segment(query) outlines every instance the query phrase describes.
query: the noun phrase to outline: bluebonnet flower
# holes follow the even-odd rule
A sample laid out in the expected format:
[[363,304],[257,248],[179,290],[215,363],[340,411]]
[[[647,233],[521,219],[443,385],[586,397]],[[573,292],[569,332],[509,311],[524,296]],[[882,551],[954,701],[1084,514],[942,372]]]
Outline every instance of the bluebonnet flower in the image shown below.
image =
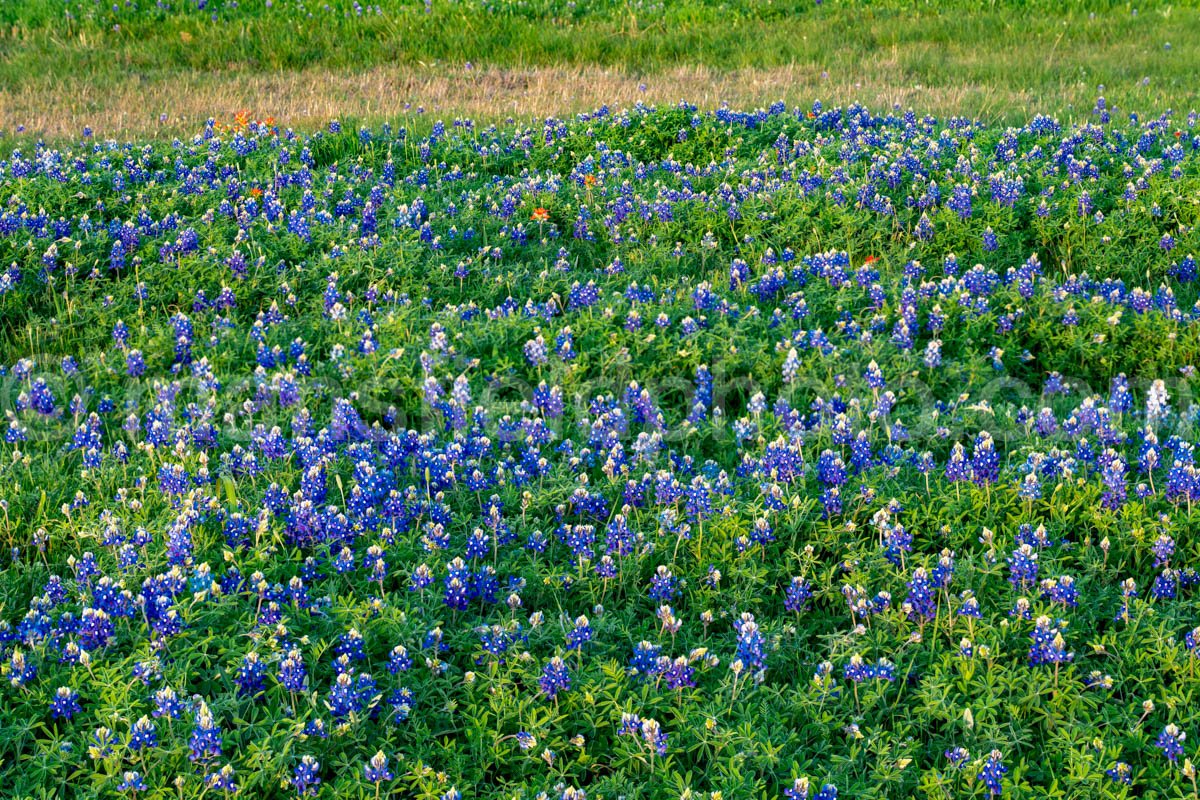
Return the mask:
[[928,572],[922,567],[918,567],[912,572],[912,577],[908,583],[909,593],[905,601],[904,606],[907,616],[912,619],[922,622],[933,619],[937,611],[937,603],[934,588],[929,578]]
[[1053,625],[1049,617],[1041,616],[1035,621],[1035,627],[1030,636],[1033,643],[1030,647],[1028,657],[1030,666],[1036,666],[1044,664],[1054,664],[1056,668],[1060,664],[1072,661],[1075,655],[1067,651],[1065,641],[1059,629]]
[[103,726],[96,729],[91,736],[88,748],[88,755],[93,761],[97,761],[107,758],[112,755],[115,743],[115,739],[111,730]]
[[239,693],[245,696],[252,696],[263,690],[265,684],[266,664],[260,661],[257,652],[250,652],[244,657],[235,679],[238,686]]
[[397,724],[401,723],[407,720],[412,710],[416,705],[414,696],[410,689],[403,687],[392,692],[388,698],[388,703],[392,710],[392,721]]
[[367,782],[376,784],[392,780],[392,775],[388,768],[388,758],[382,751],[378,751],[364,767],[364,777]]
[[876,362],[873,359],[869,364],[864,374],[864,378],[868,387],[874,390],[884,389],[886,383],[882,371]]
[[1042,582],[1042,596],[1054,602],[1060,603],[1065,607],[1074,607],[1078,605],[1079,592],[1074,580],[1071,576],[1064,575],[1056,579],[1048,578]]
[[1175,553],[1175,541],[1168,535],[1164,533],[1159,535],[1152,546],[1152,551],[1155,557],[1154,566],[1160,567],[1169,565],[1170,558]]
[[1106,776],[1114,783],[1128,785],[1132,785],[1132,767],[1127,763],[1122,761],[1118,761],[1110,768],[1105,771]]
[[844,669],[844,678],[856,684],[865,681],[870,675],[870,667],[864,661],[861,655],[855,653],[850,659]]
[[208,787],[232,796],[237,794],[239,790],[239,786],[234,782],[235,775],[233,767],[227,763],[219,770],[209,773],[206,777],[205,782]]
[[659,646],[647,641],[642,641],[634,647],[633,654],[629,662],[629,671],[631,675],[639,676],[649,676],[658,673],[658,660],[661,650]]
[[1012,553],[1008,560],[1009,566],[1009,581],[1015,587],[1019,588],[1036,583],[1038,574],[1038,555],[1029,544],[1022,544]]
[[412,660],[408,653],[407,649],[402,645],[396,645],[389,655],[388,670],[393,675],[411,668],[412,664]]
[[754,675],[759,679],[766,668],[765,640],[753,616],[748,613],[743,613],[734,623],[734,627],[737,634],[737,648],[735,656],[735,663],[739,663],[743,669]]
[[1156,746],[1161,749],[1168,760],[1174,763],[1184,751],[1183,742],[1187,735],[1174,724],[1168,724],[1163,730],[1156,741]]
[[571,680],[567,666],[561,658],[553,657],[546,664],[543,669],[539,684],[541,692],[551,699],[556,699],[558,694],[562,691],[569,690],[571,686]]
[[873,679],[891,682],[895,682],[895,665],[885,658],[880,658],[875,665],[871,667],[870,674]]
[[790,348],[787,353],[782,368],[782,376],[784,384],[789,384],[795,381],[798,375],[801,364],[798,354],[795,348]]
[[987,788],[990,795],[995,796],[1000,796],[1003,790],[1002,785],[1003,776],[1008,773],[1008,769],[1003,763],[1003,757],[999,750],[991,750],[980,770],[980,777]]
[[640,737],[655,755],[665,756],[667,752],[668,736],[655,719],[644,719],[635,714],[623,713],[618,735]]
[[818,665],[811,680],[812,685],[821,699],[832,699],[840,696],[840,690],[834,683],[834,665],[827,661]]
[[985,486],[995,482],[999,475],[999,456],[996,450],[994,440],[985,430],[979,434],[975,441],[971,465],[971,473],[973,482],[979,486]]
[[67,687],[59,687],[56,692],[50,704],[52,718],[69,720],[76,714],[82,711],[77,693]]
[[566,646],[568,650],[582,649],[584,645],[592,639],[593,632],[587,617],[580,615],[574,622],[573,628],[568,632]]
[[935,231],[934,224],[927,214],[923,213],[914,228],[913,233],[915,238],[921,241],[929,241],[934,237]]
[[194,724],[189,742],[190,750],[189,758],[194,762],[199,761],[205,761],[222,755],[222,737],[221,730],[206,703],[201,699],[195,712],[194,719]]
[[783,796],[787,800],[808,800],[810,789],[810,780],[806,777],[799,777],[794,780],[791,786],[784,789]]
[[179,699],[174,691],[169,686],[155,692],[155,709],[153,713],[154,718],[165,717],[171,719],[177,719],[181,717],[185,704]]
[[981,610],[977,599],[971,590],[964,590],[960,596],[961,603],[959,607],[958,614],[961,616],[978,619],[982,617]]
[[540,366],[548,362],[548,349],[544,339],[540,333],[535,338],[528,341],[524,346],[524,354],[530,365],[535,367]]
[[[1,296],[36,328],[46,298],[92,283],[91,311],[113,326],[99,351],[49,337],[47,356],[0,366],[17,395],[3,435],[15,465],[36,477],[54,455],[52,430],[66,429],[65,464],[82,467],[82,484],[46,494],[80,540],[16,526],[10,559],[71,567],[0,625],[0,668],[16,699],[28,695],[61,721],[80,714],[51,690],[115,670],[152,705],[122,738],[105,728],[87,741],[100,759],[126,753],[146,772],[186,737],[197,775],[213,794],[236,792],[217,716],[240,696],[282,699],[272,714],[295,723],[298,741],[414,721],[418,694],[456,676],[478,689],[477,669],[546,668],[545,600],[562,599],[562,656],[599,647],[613,617],[596,605],[650,594],[656,631],[632,649],[627,672],[646,698],[686,703],[706,666],[714,620],[731,614],[737,643],[725,639],[734,685],[795,662],[799,614],[822,610],[830,571],[842,571],[852,636],[870,639],[872,660],[819,662],[806,703],[839,698],[847,680],[923,682],[880,656],[888,635],[922,639],[954,669],[1069,663],[1068,640],[1093,638],[1096,614],[1114,614],[1118,642],[1138,616],[1152,615],[1179,636],[1185,671],[1197,661],[1200,629],[1176,631],[1200,580],[1179,519],[1200,495],[1188,399],[1148,372],[1112,377],[1107,396],[1080,394],[1104,372],[1108,350],[1145,330],[1184,330],[1196,321],[1194,229],[1178,224],[1173,185],[1194,171],[1196,115],[1113,121],[1103,98],[1092,120],[1066,130],[1046,116],[1015,129],[854,107],[785,110],[607,109],[525,128],[433,124],[431,136],[388,130],[307,136],[247,119],[159,148],[91,141],[70,151],[33,143],[5,150],[0,183],[15,191],[0,211]],[[1137,285],[1138,275],[1043,270],[1025,229],[1064,230],[1116,255],[1121,227],[1140,221],[1160,248],[1164,285]],[[902,240],[869,242],[887,251],[856,264],[844,250],[798,256],[779,236],[780,191],[826,212],[875,215]],[[885,490],[921,475],[936,502],[939,471],[974,510],[1016,527],[1013,544],[985,528],[978,552],[955,562],[977,533],[928,525],[928,508],[873,516]],[[181,698],[161,682],[189,633],[239,620],[244,609],[253,651],[233,649],[207,700]],[[979,396],[976,367],[1049,375],[1033,409]],[[633,153],[627,140],[662,124],[672,143],[731,145],[707,167]],[[567,406],[607,348],[633,358],[624,391]],[[776,362],[766,388],[717,396],[717,375],[760,367],[746,343],[761,334]],[[441,627],[383,657],[391,677],[416,670],[418,692],[361,671],[411,631],[411,620],[449,608]],[[380,408],[372,380],[397,374],[429,410],[429,426],[406,418],[412,407]],[[1046,320],[1096,349],[1077,385],[1065,350],[1033,341]],[[911,370],[937,374],[925,430],[912,429]],[[1000,647],[980,608],[987,603],[1030,640],[1028,653]],[[402,268],[359,269],[398,235],[415,248]],[[625,736],[647,755],[665,752],[665,730],[641,718]],[[679,225],[694,204],[735,223],[722,237]],[[1104,612],[1099,574],[1135,567],[1152,572],[1120,581],[1120,606]],[[683,392],[650,392],[671,361],[696,371]],[[1137,535],[1075,536],[1091,510]],[[563,661],[546,694],[593,689]],[[548,374],[526,399],[505,383],[525,369]],[[1093,669],[1080,682],[1097,701],[1118,679]],[[752,573],[780,596],[743,597],[738,586]],[[828,378],[830,389],[811,398],[796,388],[808,372]],[[692,278],[662,271],[660,255],[681,269],[694,249],[700,265]],[[1016,424],[995,437],[972,426],[1010,413]],[[796,527],[815,505],[826,523],[796,541]],[[236,287],[196,284],[201,260]],[[998,794],[1004,772],[999,757],[979,775]],[[81,193],[91,199],[50,213],[47,199]],[[369,781],[388,769],[346,750]],[[879,545],[889,585],[859,586],[879,578],[871,543]],[[939,238],[986,261],[930,250]],[[781,791],[809,799],[818,786],[805,780]],[[1011,584],[1006,598],[988,584],[997,568]],[[1056,530],[1011,520],[1046,513]],[[314,315],[329,329],[295,338]],[[523,730],[516,747],[539,752],[534,734]],[[929,638],[945,600],[947,632]],[[1077,626],[1035,616],[1056,607]],[[411,591],[388,594],[393,571]],[[475,163],[531,165],[498,172]],[[931,436],[923,453],[908,437]]]
[[669,602],[673,597],[678,587],[678,580],[666,566],[660,565],[652,579],[649,593],[650,599],[660,602]]
[[953,767],[962,770],[970,759],[970,752],[965,748],[960,746],[946,750],[944,754]]
[[694,687],[695,683],[694,677],[695,669],[691,666],[687,657],[681,656],[671,661],[661,672],[663,680],[668,689],[677,690]]
[[1177,596],[1179,584],[1179,572],[1170,568],[1164,568],[1156,577],[1152,585],[1150,595],[1157,599],[1173,599]]
[[1194,658],[1200,658],[1200,625],[1188,631],[1185,635],[1185,645]]
[[990,226],[984,230],[982,238],[982,245],[984,250],[988,252],[993,252],[998,249],[999,243],[996,235]]
[[147,716],[141,716],[133,725],[131,729],[129,744],[130,749],[136,752],[149,748],[153,748],[158,746],[157,732],[154,724]]
[[140,773],[133,771],[127,771],[123,773],[121,781],[117,787],[118,791],[125,792],[132,792],[147,791],[148,787]]
[[942,360],[942,351],[941,353],[942,342],[936,338],[928,342],[922,358],[923,363],[930,369],[935,369],[941,366]]
[[321,780],[319,776],[320,764],[316,759],[306,754],[295,768],[291,782],[299,796],[316,796]]
[[799,613],[806,609],[813,595],[811,587],[808,581],[800,577],[793,577],[785,591],[785,597],[784,606],[787,611]]
[[966,455],[966,451],[961,444],[956,442],[948,459],[945,469],[945,476],[947,480],[957,484],[968,479],[971,475],[971,468]]
[[307,671],[302,653],[296,649],[291,649],[280,662],[277,676],[280,683],[290,692],[296,693],[305,691],[307,686]]

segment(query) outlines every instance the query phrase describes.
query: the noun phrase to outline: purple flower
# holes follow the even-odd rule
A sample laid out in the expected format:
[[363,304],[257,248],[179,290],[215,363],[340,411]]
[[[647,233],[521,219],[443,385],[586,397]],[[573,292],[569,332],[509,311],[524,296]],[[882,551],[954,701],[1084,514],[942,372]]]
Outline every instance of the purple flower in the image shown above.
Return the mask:
[[737,647],[734,664],[740,663],[742,668],[759,678],[766,668],[765,641],[763,635],[752,614],[743,613],[740,618],[734,621],[734,627],[737,634]]
[[1175,724],[1168,724],[1161,733],[1156,742],[1156,746],[1162,750],[1167,759],[1173,763],[1177,761],[1178,757],[1184,753],[1183,743],[1186,739],[1186,733],[1182,732]]
[[153,748],[158,746],[156,726],[148,717],[142,716],[132,726],[130,735],[129,746],[135,753],[144,749]]
[[1034,629],[1030,635],[1032,642],[1028,654],[1028,659],[1030,666],[1050,664],[1056,665],[1072,661],[1075,654],[1067,651],[1064,638],[1058,628],[1053,626],[1049,617],[1041,616],[1036,620]]
[[222,755],[222,736],[221,731],[206,703],[201,700],[195,713],[193,730],[189,741],[190,749],[189,759],[193,761],[204,761]]
[[1114,783],[1118,783],[1128,785],[1132,785],[1132,767],[1127,763],[1122,761],[1118,761],[1110,768],[1105,771],[1106,776]]
[[813,595],[811,587],[808,581],[800,577],[793,577],[785,591],[784,607],[788,612],[800,613],[806,609]]
[[123,774],[121,783],[117,787],[118,791],[129,792],[147,791],[148,787],[139,772],[133,771],[126,771]]
[[364,778],[369,783],[380,783],[392,780],[392,774],[388,768],[388,758],[382,751],[378,751],[364,767]]
[[652,578],[649,593],[650,598],[658,602],[670,602],[674,596],[679,582],[665,565],[660,565]]
[[234,780],[234,768],[230,765],[226,763],[220,770],[210,773],[206,776],[205,782],[209,787],[230,795],[238,794],[239,788]]
[[76,714],[82,712],[77,693],[67,687],[59,687],[56,692],[50,704],[51,713],[53,718],[58,719],[70,720]]
[[864,661],[861,655],[857,654],[852,656],[844,669],[844,678],[852,682],[857,683],[865,681],[870,675],[870,668]]
[[1002,792],[1002,779],[1009,769],[1003,764],[1002,755],[999,750],[992,750],[985,760],[980,772],[980,777],[988,789],[989,793],[993,796],[1000,796]]
[[251,652],[245,656],[235,678],[239,693],[244,696],[254,696],[263,690],[265,684],[266,664],[262,662],[256,652]]
[[318,774],[321,765],[313,756],[305,755],[296,767],[291,781],[299,796],[313,796],[317,794],[321,779]]
[[575,620],[573,629],[568,632],[566,646],[568,650],[582,649],[584,645],[592,639],[593,632],[587,617],[581,615]]
[[1010,574],[1009,581],[1015,587],[1019,588],[1036,583],[1038,572],[1037,554],[1029,544],[1023,544],[1011,553],[1008,561]]
[[541,693],[554,700],[561,691],[569,690],[571,686],[571,680],[567,666],[562,658],[555,656],[550,659],[544,667],[539,683]]

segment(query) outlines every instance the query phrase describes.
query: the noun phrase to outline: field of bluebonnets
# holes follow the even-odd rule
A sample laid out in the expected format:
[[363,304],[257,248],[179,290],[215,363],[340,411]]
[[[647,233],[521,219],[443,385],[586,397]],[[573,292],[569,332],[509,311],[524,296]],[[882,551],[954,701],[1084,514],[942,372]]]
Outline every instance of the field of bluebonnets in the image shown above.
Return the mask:
[[0,140],[0,541],[0,795],[17,797],[494,799],[1196,798],[1200,734],[1200,374],[1200,124],[1194,111],[1140,113],[1097,97],[1088,108],[1009,123],[851,104],[708,107],[641,104],[520,123],[409,116],[389,124],[336,122],[303,134],[253,114],[222,114],[189,136],[116,142],[90,133],[47,144],[25,135]]

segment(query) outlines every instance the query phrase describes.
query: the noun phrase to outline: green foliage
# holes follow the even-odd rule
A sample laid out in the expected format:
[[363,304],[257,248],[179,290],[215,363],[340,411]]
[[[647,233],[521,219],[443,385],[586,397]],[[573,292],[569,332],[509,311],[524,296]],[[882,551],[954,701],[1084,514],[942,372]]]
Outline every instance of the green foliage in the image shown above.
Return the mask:
[[[187,142],[35,148],[9,155],[1,181],[14,219],[69,217],[71,235],[37,238],[33,222],[0,240],[0,263],[16,263],[23,277],[0,294],[0,356],[11,420],[28,440],[0,443],[0,539],[14,554],[0,575],[0,615],[18,630],[55,574],[71,587],[55,618],[98,601],[91,583],[72,580],[85,551],[135,596],[149,579],[173,574],[187,586],[171,602],[185,625],[169,637],[149,634],[143,608],[117,620],[113,638],[76,665],[59,660],[63,640],[27,631],[3,640],[7,682],[0,696],[0,774],[11,796],[110,797],[127,769],[142,771],[151,798],[220,796],[188,754],[200,699],[216,718],[243,797],[285,797],[302,756],[320,759],[323,797],[415,797],[532,798],[583,785],[591,798],[777,798],[802,775],[852,798],[988,797],[980,763],[992,749],[1005,755],[1004,797],[1195,798],[1195,785],[1154,746],[1168,722],[1200,738],[1197,659],[1182,639],[1199,621],[1196,590],[1155,598],[1156,538],[1171,535],[1179,568],[1200,562],[1200,509],[1161,490],[1111,505],[1084,454],[1033,498],[1020,495],[1019,473],[1031,455],[1083,447],[1074,433],[1035,434],[1023,412],[1047,408],[1064,422],[1125,373],[1140,405],[1112,415],[1134,466],[1150,381],[1168,379],[1176,434],[1194,440],[1195,281],[1177,279],[1171,267],[1199,245],[1195,148],[1175,172],[1144,165],[1193,129],[1185,117],[1164,118],[1161,138],[1137,152],[1138,125],[1096,126],[1087,156],[1097,175],[1070,181],[1049,153],[1072,132],[965,126],[934,151],[944,123],[877,118],[847,134],[800,110],[736,119],[680,105],[535,126],[453,127],[448,135],[346,128],[303,140],[267,125],[207,130]],[[411,461],[395,468],[397,488],[446,505],[452,548],[430,545],[430,509],[402,531],[351,511],[352,567],[335,571],[336,548],[303,540],[289,515],[308,502],[301,451],[330,422],[347,399],[373,431],[445,434],[446,420],[425,398],[428,378],[444,390],[460,376],[488,415],[487,444],[502,448],[499,420],[529,416],[532,391],[543,379],[567,398],[545,474],[521,485],[512,462],[474,490],[469,457],[445,486]],[[770,475],[739,477],[738,467],[796,430],[783,414],[751,409],[758,391],[805,413],[836,395],[882,455],[892,430],[867,410],[879,397],[859,376],[880,366],[914,443],[943,464],[951,448],[989,430],[999,446],[1001,480],[955,483],[879,457],[845,482],[843,511],[826,515],[813,465],[824,451],[850,457],[827,424],[796,435],[808,468],[768,511]],[[627,511],[641,538],[610,579],[553,535],[579,491],[604,494],[597,535],[621,508],[626,479],[709,469],[738,481],[683,537],[651,506]],[[864,130],[892,132],[873,154],[897,153],[916,137],[936,170],[951,171],[961,155],[981,175],[1021,173],[1025,194],[1012,207],[983,198],[966,218],[935,202],[927,215],[937,235],[916,236],[929,183],[916,169],[873,184],[894,210],[878,214],[831,182],[805,193],[794,177],[844,167],[850,189],[874,180]],[[614,472],[588,440],[597,395],[621,396],[633,380],[662,411],[669,457]],[[509,579],[519,601],[451,608],[443,600],[444,565],[460,551],[495,494],[518,541],[471,560]],[[381,698],[403,685],[417,700],[407,719],[393,724],[386,700],[334,721],[329,704],[339,637],[358,630]],[[842,250],[850,266],[844,283],[814,277],[802,287],[808,317],[790,318],[796,303],[729,282],[738,257],[761,279],[789,247],[798,258]],[[1006,557],[1040,526],[1050,544],[1040,551],[1040,577],[1073,576],[1082,600],[1072,607],[1012,582]],[[904,289],[917,285],[945,317],[940,368],[921,359],[931,329],[920,325],[915,349],[891,340]],[[276,669],[292,644],[304,651],[311,683],[295,693],[272,678],[250,698],[237,692],[238,669],[252,652]],[[672,690],[629,673],[631,648],[645,639],[697,666],[696,685]],[[1018,598],[1060,623],[1076,659],[1053,668],[1028,664],[1031,623],[1012,613]],[[323,508],[345,513],[365,483],[357,452],[342,444],[322,459]],[[182,719],[157,721],[161,747],[141,756],[129,748],[130,729],[163,685],[194,701]],[[902,608],[916,568],[934,569],[947,552],[955,557],[953,590],[939,588],[934,616],[919,620]],[[735,670],[734,621],[749,612],[759,622],[768,664],[760,682]],[[90,468],[71,439],[103,400],[104,460]],[[625,712],[658,721],[670,737],[664,755],[619,732]],[[780,369],[800,330],[828,332],[832,350],[806,349],[801,373],[789,384]],[[885,554],[879,515],[892,499],[914,541],[909,551]],[[962,269],[994,270],[996,287],[972,296],[940,271],[952,252]],[[894,662],[896,679],[850,684],[842,669],[854,655]],[[551,345],[569,327],[578,357],[531,363],[523,348],[539,334]],[[480,627],[521,623],[522,637],[503,658],[482,647]],[[564,656],[573,687],[551,699],[538,690],[545,660]],[[704,419],[689,423],[698,366],[711,369],[718,391]],[[172,440],[155,445],[124,424],[169,410]],[[279,619],[262,622],[266,594],[298,579],[312,603],[277,601]],[[110,528],[145,532],[137,566],[121,565]],[[647,590],[661,566],[682,581],[667,614]],[[363,202],[379,186],[378,240],[363,228],[364,202],[333,213],[347,193]],[[893,598],[890,607],[864,618],[846,607],[856,589]],[[78,692],[84,709],[68,722],[48,711],[60,685]],[[113,269],[114,232],[136,219],[146,232]],[[258,361],[301,338],[309,370]],[[29,405],[33,374],[49,382],[59,407],[41,414]],[[388,754],[394,777],[380,789],[362,771],[375,750]],[[1131,291],[1166,287],[1175,303],[1134,312]],[[582,654],[564,649],[564,636],[586,614],[594,637]],[[385,547],[391,572],[375,580],[360,564],[370,545]],[[811,583],[811,605],[789,611],[784,594],[794,576]],[[1039,254],[1036,292],[1002,279]],[[389,651],[402,643],[415,661],[400,677],[387,674]],[[178,314],[194,323],[192,362],[181,360]],[[236,513],[255,522],[241,542],[228,542],[224,525]],[[262,440],[277,425],[294,449],[269,458]],[[16,680],[15,650],[38,660],[37,680]],[[1010,134],[1024,155],[1008,169],[993,154]],[[191,481],[185,492],[161,488],[170,466],[182,466]],[[1134,765],[1132,788],[1104,777],[1118,759]],[[979,620],[955,613],[965,590],[981,599]],[[746,546],[754,524],[770,517],[774,539]],[[112,752],[88,751],[100,726],[117,736]],[[145,376],[124,375],[129,348],[145,355]],[[593,280],[597,302],[571,307],[569,298]],[[277,401],[281,380],[296,380],[299,403]],[[264,511],[272,483],[286,489],[284,508]],[[944,751],[968,747],[970,766],[954,770]],[[423,562],[438,574],[427,590],[411,582]],[[1125,578],[1142,588],[1118,620]],[[753,418],[758,429],[740,443],[730,423]],[[235,447],[255,453],[261,470],[234,463]],[[536,18],[536,7],[514,7],[498,20]],[[203,422],[215,426],[219,445],[198,445]],[[729,303],[720,308],[696,301],[704,287]],[[630,300],[632,283],[655,292],[654,302]],[[211,302],[228,286],[237,304],[213,309]],[[547,535],[546,552],[523,546],[535,531]],[[261,210],[271,194],[285,210],[272,220]],[[572,235],[585,212],[595,238]],[[1126,199],[1132,167],[1146,185]],[[127,344],[113,342],[118,320],[130,328]],[[1042,388],[1058,372],[1070,393]],[[58,368],[65,355],[78,362],[78,376]],[[186,552],[171,538],[185,519]],[[424,643],[439,628],[447,649]],[[598,4],[596,20],[620,19]],[[1078,213],[1085,191],[1095,211]]]

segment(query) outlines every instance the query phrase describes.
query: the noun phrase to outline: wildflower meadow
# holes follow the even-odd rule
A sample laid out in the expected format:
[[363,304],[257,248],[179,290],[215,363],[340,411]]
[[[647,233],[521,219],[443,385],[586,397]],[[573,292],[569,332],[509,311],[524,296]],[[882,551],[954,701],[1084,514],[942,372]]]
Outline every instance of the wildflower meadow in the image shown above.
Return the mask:
[[859,798],[1200,798],[1200,264],[1200,116],[1185,109],[1129,108],[1095,92],[1085,108],[996,118],[854,103],[703,104],[641,102],[531,119],[399,114],[390,121],[329,120],[305,130],[254,113],[218,114],[186,134],[113,139],[90,129],[50,141],[19,131],[0,140],[0,797],[26,798],[411,798],[418,800],[855,800]]

